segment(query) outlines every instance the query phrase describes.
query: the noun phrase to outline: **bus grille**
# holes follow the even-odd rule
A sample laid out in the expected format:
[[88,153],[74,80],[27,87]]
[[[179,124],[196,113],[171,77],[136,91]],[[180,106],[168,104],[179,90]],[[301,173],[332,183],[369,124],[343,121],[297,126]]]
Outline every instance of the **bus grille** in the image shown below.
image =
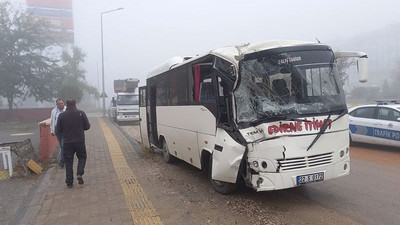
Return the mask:
[[315,155],[304,157],[291,158],[281,159],[277,160],[279,165],[280,171],[287,171],[299,169],[306,168],[314,167],[324,165],[331,164],[333,160],[333,152],[329,152],[331,153],[327,153]]

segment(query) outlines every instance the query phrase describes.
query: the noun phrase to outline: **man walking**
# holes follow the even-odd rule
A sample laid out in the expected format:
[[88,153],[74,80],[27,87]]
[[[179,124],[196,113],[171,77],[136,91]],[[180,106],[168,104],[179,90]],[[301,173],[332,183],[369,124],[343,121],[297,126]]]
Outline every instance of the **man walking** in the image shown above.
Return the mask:
[[67,100],[66,104],[67,106],[66,111],[59,115],[56,128],[56,134],[63,134],[64,151],[64,155],[66,174],[66,183],[68,188],[72,188],[73,184],[73,161],[75,152],[78,159],[77,174],[77,180],[80,185],[84,184],[83,176],[87,157],[85,144],[85,140],[84,131],[90,129],[90,124],[86,115],[83,111],[76,109],[76,100]]
[[59,164],[62,169],[64,166],[63,140],[61,134],[55,134],[55,129],[59,115],[60,115],[60,113],[64,112],[66,108],[62,99],[57,99],[56,102],[56,107],[51,111],[51,115],[50,126],[51,131],[50,131],[53,136],[56,135],[60,148],[60,159]]

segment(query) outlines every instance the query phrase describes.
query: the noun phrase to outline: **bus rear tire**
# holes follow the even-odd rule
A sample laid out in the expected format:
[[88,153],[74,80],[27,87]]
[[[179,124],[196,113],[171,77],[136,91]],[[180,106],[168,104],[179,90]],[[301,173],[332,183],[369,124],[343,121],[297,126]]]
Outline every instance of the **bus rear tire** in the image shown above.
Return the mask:
[[167,163],[171,164],[175,162],[176,160],[176,158],[172,155],[170,154],[169,149],[167,145],[167,143],[165,139],[163,139],[163,153],[162,151],[164,161]]
[[209,159],[209,179],[212,186],[214,190],[221,194],[225,194],[224,195],[232,193],[236,191],[237,189],[237,184],[235,183],[230,183],[222,181],[213,180],[212,177],[212,154]]

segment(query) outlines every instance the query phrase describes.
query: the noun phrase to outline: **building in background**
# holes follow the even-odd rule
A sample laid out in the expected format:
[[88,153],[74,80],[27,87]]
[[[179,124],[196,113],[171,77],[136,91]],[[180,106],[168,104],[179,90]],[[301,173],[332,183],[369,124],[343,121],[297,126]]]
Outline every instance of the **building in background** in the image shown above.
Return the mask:
[[72,0],[26,0],[27,11],[32,17],[37,18],[44,19],[48,24],[52,33],[50,34],[56,41],[64,46],[64,47],[74,45],[74,26],[73,13]]

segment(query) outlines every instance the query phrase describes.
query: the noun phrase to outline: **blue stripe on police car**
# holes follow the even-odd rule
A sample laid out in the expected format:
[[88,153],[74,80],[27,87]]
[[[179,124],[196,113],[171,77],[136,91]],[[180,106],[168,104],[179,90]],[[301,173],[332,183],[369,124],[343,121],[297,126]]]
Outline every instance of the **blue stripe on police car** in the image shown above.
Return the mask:
[[391,130],[389,129],[376,128],[364,126],[357,125],[351,124],[349,126],[351,133],[356,134],[369,136],[374,137],[387,139],[391,140],[400,141],[400,131]]

